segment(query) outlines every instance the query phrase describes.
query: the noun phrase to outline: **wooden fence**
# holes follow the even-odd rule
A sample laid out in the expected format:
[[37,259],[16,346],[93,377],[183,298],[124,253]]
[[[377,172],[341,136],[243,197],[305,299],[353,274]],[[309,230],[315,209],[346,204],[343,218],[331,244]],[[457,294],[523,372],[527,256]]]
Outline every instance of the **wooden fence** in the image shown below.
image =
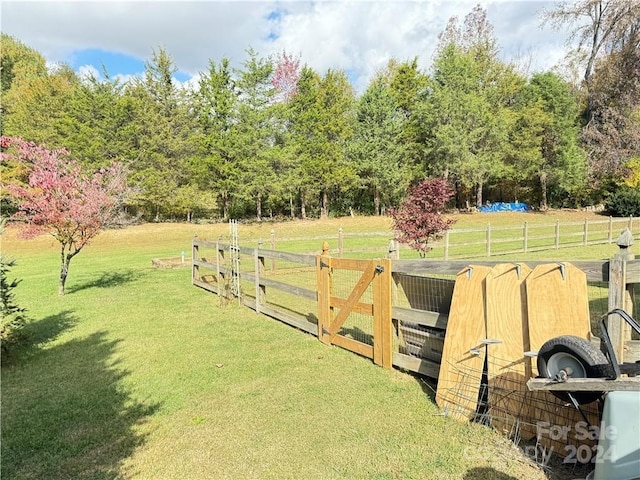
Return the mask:
[[[320,255],[297,254],[259,248],[234,247],[217,241],[201,240],[195,237],[192,246],[192,284],[221,296],[221,301],[229,301],[231,294],[229,286],[233,276],[239,279],[242,293],[238,299],[244,305],[316,336],[325,343],[338,345],[373,359],[375,363],[388,367],[392,365],[437,379],[453,290],[455,275],[471,263],[477,265],[495,266],[499,262],[412,260],[360,260],[333,258],[325,241]],[[633,243],[630,233],[617,240],[621,248],[609,261],[571,262],[584,272],[591,287],[604,290],[604,307],[597,313],[602,314],[614,308],[622,308],[631,313],[634,307],[633,287],[640,282],[640,260],[635,260],[628,247]],[[620,360],[631,347],[630,332],[621,326],[619,319],[610,316],[608,329]],[[240,262],[230,262],[231,254],[240,255]],[[526,262],[530,267],[549,262]],[[278,268],[272,267],[272,262],[278,262]]]
[[[431,244],[433,249],[428,257],[449,260],[468,258],[484,258],[500,255],[531,252],[580,246],[603,244],[612,244],[623,229],[628,229],[636,240],[640,240],[640,217],[620,218],[607,217],[602,220],[590,220],[586,219],[582,222],[559,222],[540,224],[524,222],[521,226],[495,227],[488,222],[484,228],[452,229],[448,230],[442,239]],[[286,247],[290,242],[335,240],[336,246],[329,251],[340,258],[358,253],[381,254],[396,259],[400,258],[402,250],[408,251],[410,247],[391,242],[393,234],[388,232],[348,233],[341,228],[334,235],[299,237],[278,237],[276,231],[272,229],[268,239],[253,239],[261,249],[265,246],[274,251],[278,245]],[[371,246],[353,246],[366,239],[370,240]]]

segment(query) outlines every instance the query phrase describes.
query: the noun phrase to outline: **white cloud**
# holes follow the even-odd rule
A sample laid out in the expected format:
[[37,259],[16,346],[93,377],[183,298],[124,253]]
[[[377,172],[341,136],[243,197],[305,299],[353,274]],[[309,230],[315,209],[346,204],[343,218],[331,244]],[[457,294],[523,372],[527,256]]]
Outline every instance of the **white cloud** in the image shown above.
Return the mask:
[[101,75],[97,68],[92,65],[84,65],[77,68],[77,73],[81,80],[93,78],[100,79]]
[[[405,60],[418,57],[422,69],[430,65],[438,34],[444,29],[450,16],[456,15],[462,20],[478,1],[421,1],[417,0],[381,1],[258,1],[132,2],[110,1],[60,2],[24,2],[5,0],[1,2],[3,30],[43,53],[50,62],[67,61],[78,50],[94,48],[123,53],[142,60],[148,59],[153,49],[162,46],[168,51],[181,71],[193,75],[206,70],[209,58],[217,62],[227,56],[234,66],[240,66],[246,58],[245,50],[251,46],[262,56],[286,49],[290,53],[302,55],[302,61],[321,73],[330,68],[345,69],[356,82],[356,88],[361,91],[375,72],[386,65],[390,58]],[[479,1],[487,10],[489,20],[492,24],[506,60],[530,51],[534,70],[548,69],[562,57],[564,35],[540,29],[536,12],[549,4],[541,1]]]

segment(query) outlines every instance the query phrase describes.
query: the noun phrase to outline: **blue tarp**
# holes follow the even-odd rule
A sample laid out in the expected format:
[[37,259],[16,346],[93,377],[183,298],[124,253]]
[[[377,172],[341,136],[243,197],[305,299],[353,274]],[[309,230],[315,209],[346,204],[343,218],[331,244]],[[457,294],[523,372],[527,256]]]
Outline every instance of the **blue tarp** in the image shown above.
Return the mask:
[[523,203],[517,202],[511,203],[497,202],[489,205],[478,207],[478,211],[485,213],[495,212],[510,211],[525,212],[529,210],[528,205]]

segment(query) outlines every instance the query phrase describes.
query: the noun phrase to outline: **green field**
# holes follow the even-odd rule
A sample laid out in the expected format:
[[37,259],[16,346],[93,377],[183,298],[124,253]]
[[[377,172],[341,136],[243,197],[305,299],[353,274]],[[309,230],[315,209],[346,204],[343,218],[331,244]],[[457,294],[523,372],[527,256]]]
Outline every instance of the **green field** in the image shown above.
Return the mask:
[[[480,425],[459,423],[438,415],[430,384],[402,372],[385,370],[340,348],[324,346],[313,337],[235,304],[222,305],[216,296],[190,285],[190,269],[162,270],[151,268],[151,259],[188,253],[192,235],[212,239],[227,235],[227,225],[151,224],[104,232],[72,262],[65,297],[57,296],[59,253],[56,243],[49,236],[27,241],[17,239],[12,227],[2,237],[2,251],[18,261],[10,276],[24,280],[16,290],[17,302],[28,309],[30,345],[12,352],[2,365],[2,477],[16,479],[100,479],[123,478],[159,479],[334,478],[505,480],[559,478],[534,465],[504,437]],[[241,236],[269,238],[271,228],[288,237],[333,234],[340,226],[351,231],[383,231],[389,219],[358,218],[239,226]],[[591,259],[606,258],[615,253],[615,245],[591,247],[590,258],[582,247],[572,255]],[[460,224],[487,221],[483,215],[461,216]],[[572,259],[569,249],[560,251],[563,261]],[[520,224],[522,219],[511,215],[502,218]]]

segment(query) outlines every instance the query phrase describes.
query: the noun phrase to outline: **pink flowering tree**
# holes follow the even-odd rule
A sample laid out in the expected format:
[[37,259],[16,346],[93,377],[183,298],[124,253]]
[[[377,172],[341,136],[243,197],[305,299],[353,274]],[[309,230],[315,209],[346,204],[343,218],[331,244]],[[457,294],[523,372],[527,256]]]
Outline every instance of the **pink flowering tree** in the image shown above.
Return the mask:
[[59,281],[59,294],[63,295],[71,261],[100,231],[104,227],[112,223],[118,216],[127,191],[126,184],[126,172],[122,164],[114,163],[90,175],[84,172],[76,161],[71,158],[65,149],[50,150],[19,138],[2,137],[0,142],[2,163],[23,163],[29,173],[27,182],[8,185],[7,190],[18,206],[13,218],[24,223],[21,233],[22,238],[31,238],[49,232],[61,245],[61,265]]
[[300,75],[300,56],[295,57],[284,51],[278,54],[275,60],[275,66],[271,78],[272,85],[277,89],[279,99],[286,102],[293,98],[297,92],[297,86]]
[[443,212],[447,203],[454,193],[453,187],[446,180],[438,178],[426,179],[411,189],[408,196],[399,208],[391,210],[391,214],[398,241],[408,245],[419,252],[422,258],[432,249],[428,242],[441,238],[444,232],[453,224],[454,220],[444,218]]

